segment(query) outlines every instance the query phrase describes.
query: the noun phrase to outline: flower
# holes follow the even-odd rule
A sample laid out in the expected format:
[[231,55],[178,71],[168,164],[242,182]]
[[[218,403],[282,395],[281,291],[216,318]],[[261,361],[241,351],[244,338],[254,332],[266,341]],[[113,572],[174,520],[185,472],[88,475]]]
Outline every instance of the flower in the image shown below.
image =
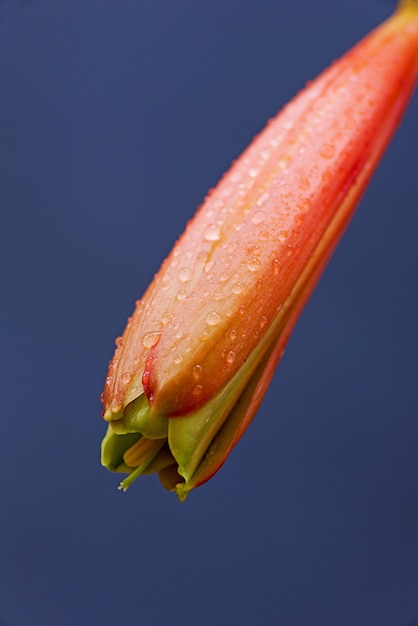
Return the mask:
[[120,485],[125,490],[140,474],[158,472],[162,484],[183,500],[191,489],[204,483],[220,468],[256,413],[300,313],[344,231],[406,107],[418,75],[418,0],[404,0],[395,14],[300,92],[267,126],[211,191],[136,307],[110,364],[103,397],[105,420],[110,424],[102,445],[102,464],[112,470],[130,474]]

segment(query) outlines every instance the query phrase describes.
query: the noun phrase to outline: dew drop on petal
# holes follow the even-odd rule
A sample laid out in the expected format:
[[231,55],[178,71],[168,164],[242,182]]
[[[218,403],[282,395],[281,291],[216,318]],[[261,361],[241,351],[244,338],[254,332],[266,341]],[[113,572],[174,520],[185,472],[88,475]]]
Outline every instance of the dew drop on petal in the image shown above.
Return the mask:
[[284,242],[287,238],[288,236],[288,232],[285,230],[280,230],[278,234],[278,237],[279,241]]
[[185,299],[187,295],[185,291],[183,290],[179,290],[176,295],[176,299],[179,301],[181,301]]
[[199,334],[199,339],[202,343],[208,340],[209,338],[209,334],[206,332]]
[[308,190],[310,186],[310,182],[308,178],[304,178],[304,177],[299,180],[299,188],[302,190]]
[[163,325],[165,325],[170,322],[173,318],[173,315],[168,311],[164,311],[161,317],[161,321]]
[[311,205],[311,201],[309,198],[305,197],[304,197],[300,199],[297,204],[297,208],[301,210],[302,211],[308,211]]
[[194,379],[194,380],[198,380],[201,378],[203,371],[203,369],[201,365],[197,364],[192,369],[192,375]]
[[179,364],[183,362],[184,358],[182,354],[176,354],[173,359],[175,364]]
[[256,225],[262,223],[266,218],[266,214],[263,212],[265,211],[257,211],[252,217],[252,223]]
[[125,372],[122,377],[122,382],[123,384],[127,384],[131,381],[132,377],[132,376],[130,372]]
[[204,239],[207,241],[216,241],[220,239],[220,231],[219,227],[215,224],[211,224],[207,225],[204,231]]
[[248,261],[247,266],[250,271],[253,272],[257,271],[261,266],[260,260],[256,258],[253,258]]
[[156,331],[154,332],[149,332],[144,335],[142,339],[142,343],[145,349],[150,349],[156,345],[160,339],[161,335],[161,331]]
[[232,292],[237,295],[242,293],[244,291],[245,287],[243,283],[239,282],[236,282],[232,287]]
[[235,358],[236,356],[234,351],[229,351],[226,357],[226,360],[228,364],[232,364],[235,360]]
[[229,335],[231,340],[234,341],[236,340],[237,336],[237,331],[234,329],[231,330]]
[[273,261],[273,274],[275,275],[279,274],[282,268],[282,265],[279,259],[275,258]]
[[203,392],[203,386],[200,384],[198,384],[194,386],[192,390],[192,394],[195,396],[201,396]]
[[260,319],[259,324],[260,329],[264,328],[267,322],[267,318],[266,316],[262,316]]
[[221,316],[215,311],[211,311],[213,312],[208,313],[206,317],[206,321],[208,325],[213,326],[218,325],[221,321]]
[[321,156],[326,159],[329,159],[333,157],[335,153],[335,146],[332,144],[327,143],[323,145],[320,151],[320,156]]
[[183,267],[185,268],[180,269],[178,274],[180,282],[186,282],[190,280],[192,273],[191,274],[191,269],[187,267]]
[[115,413],[119,412],[122,408],[122,403],[118,401],[113,401],[111,405],[111,410],[114,414]]

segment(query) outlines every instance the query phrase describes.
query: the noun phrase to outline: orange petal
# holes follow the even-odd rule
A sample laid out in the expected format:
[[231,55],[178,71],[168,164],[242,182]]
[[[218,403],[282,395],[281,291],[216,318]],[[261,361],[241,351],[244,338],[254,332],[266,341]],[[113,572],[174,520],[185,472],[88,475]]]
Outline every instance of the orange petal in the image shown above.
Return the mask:
[[[211,399],[232,377],[245,362],[283,307],[292,300],[292,293],[306,266],[319,250],[327,259],[331,252],[320,246],[342,205],[345,196],[355,197],[339,227],[338,239],[354,211],[356,204],[368,181],[407,104],[417,76],[418,42],[418,19],[405,11],[396,15],[361,42],[297,96],[267,127],[233,166],[207,200],[168,260],[167,265],[173,269],[176,259],[180,258],[177,275],[190,250],[210,252],[205,256],[206,266],[199,265],[182,297],[170,310],[171,319],[164,328],[157,344],[150,349],[146,362],[143,383],[154,413],[176,416],[188,414]],[[167,291],[173,304],[178,284],[174,283]],[[167,274],[166,265],[157,279],[163,281]],[[158,305],[152,315],[162,315]],[[196,383],[196,371],[201,374],[201,382]]]

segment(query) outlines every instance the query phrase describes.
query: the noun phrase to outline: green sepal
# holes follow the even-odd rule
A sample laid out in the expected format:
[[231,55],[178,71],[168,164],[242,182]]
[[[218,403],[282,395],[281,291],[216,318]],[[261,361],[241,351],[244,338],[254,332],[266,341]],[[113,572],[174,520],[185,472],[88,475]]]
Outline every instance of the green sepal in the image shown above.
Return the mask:
[[178,473],[187,481],[181,484],[181,489],[185,490],[214,439],[226,421],[230,421],[232,412],[236,420],[237,409],[239,415],[246,410],[247,406],[251,400],[251,395],[246,392],[247,387],[255,387],[263,373],[265,364],[278,339],[278,330],[286,314],[287,307],[284,307],[263,339],[244,364],[226,386],[210,401],[199,410],[189,416],[176,418],[169,418],[168,440],[170,449],[179,466]]
[[145,394],[142,394],[126,406],[123,412],[123,418],[111,422],[113,431],[121,436],[128,433],[140,433],[149,439],[166,439],[168,435],[168,421],[166,417],[162,416],[155,416],[150,414],[149,404]]
[[114,472],[123,472],[128,473],[132,471],[124,462],[123,457],[124,453],[142,436],[138,433],[131,433],[122,435],[116,434],[111,426],[109,426],[101,445],[101,462],[103,466]]

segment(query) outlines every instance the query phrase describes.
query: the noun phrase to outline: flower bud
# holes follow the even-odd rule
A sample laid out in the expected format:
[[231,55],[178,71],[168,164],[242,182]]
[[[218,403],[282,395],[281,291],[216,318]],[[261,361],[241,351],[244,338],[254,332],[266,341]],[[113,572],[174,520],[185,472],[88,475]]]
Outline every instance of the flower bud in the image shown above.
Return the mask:
[[110,469],[130,474],[121,485],[125,488],[140,474],[157,471],[163,484],[184,499],[190,489],[205,482],[218,470],[255,415],[298,317],[344,231],[406,107],[418,75],[418,1],[405,0],[393,16],[301,91],[267,126],[209,194],[138,304],[111,360],[104,393],[104,417],[110,425],[102,447],[102,463]]

